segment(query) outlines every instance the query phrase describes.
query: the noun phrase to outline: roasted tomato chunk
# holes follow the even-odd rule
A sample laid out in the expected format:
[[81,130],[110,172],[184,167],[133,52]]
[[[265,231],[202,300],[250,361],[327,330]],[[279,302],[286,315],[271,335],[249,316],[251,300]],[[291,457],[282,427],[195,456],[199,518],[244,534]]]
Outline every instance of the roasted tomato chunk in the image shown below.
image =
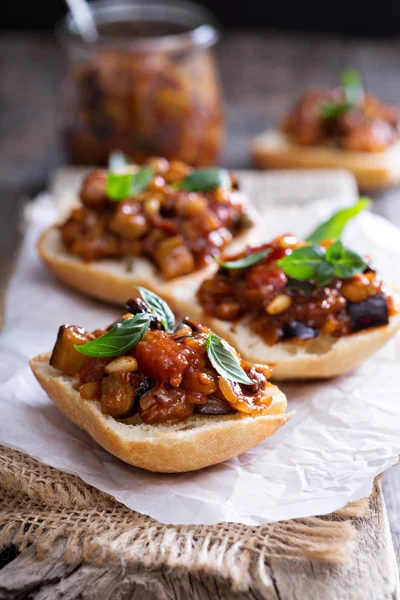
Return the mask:
[[108,363],[113,360],[110,358],[101,358],[85,357],[86,361],[84,366],[79,374],[80,383],[83,384],[88,383],[101,382],[105,372],[105,368]]
[[141,369],[143,373],[157,380],[164,381],[168,381],[175,386],[179,386],[181,382],[184,371],[188,368],[189,364],[186,351],[184,347],[174,341],[172,337],[167,333],[162,331],[148,331],[143,339],[136,347],[135,354]]
[[196,402],[198,399],[195,395],[180,388],[174,388],[167,385],[161,384],[140,398],[140,408],[139,412],[142,419],[145,423],[163,422],[169,420],[181,420],[186,418],[192,414],[194,410]]

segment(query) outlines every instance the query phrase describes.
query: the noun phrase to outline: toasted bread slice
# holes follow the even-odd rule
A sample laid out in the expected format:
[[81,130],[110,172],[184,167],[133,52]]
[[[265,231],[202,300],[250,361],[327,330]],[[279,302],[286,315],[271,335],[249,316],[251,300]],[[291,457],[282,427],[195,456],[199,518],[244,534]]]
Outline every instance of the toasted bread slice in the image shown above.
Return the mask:
[[[86,295],[117,305],[124,305],[127,299],[136,295],[133,286],[138,285],[149,289],[163,298],[165,288],[177,283],[182,284],[193,281],[198,287],[203,279],[211,276],[214,271],[214,265],[199,270],[191,274],[167,281],[151,261],[141,257],[133,259],[130,265],[126,258],[118,259],[105,259],[86,262],[65,250],[60,232],[56,226],[52,226],[44,231],[38,242],[38,251],[41,258],[50,270],[61,280],[69,286]],[[227,248],[228,252],[238,252],[250,243],[256,243],[260,234],[260,225],[252,228],[235,238]],[[255,223],[260,223],[259,215],[252,209],[251,214]]]
[[173,308],[182,314],[188,313],[193,320],[203,323],[229,342],[240,353],[243,358],[251,362],[267,364],[273,368],[272,379],[276,381],[281,380],[329,378],[343,374],[354,369],[392,338],[400,328],[400,313],[392,317],[388,325],[368,329],[339,338],[321,334],[314,339],[303,341],[284,341],[271,346],[267,345],[262,338],[251,330],[246,319],[234,323],[206,316],[196,298],[196,289],[194,282],[187,286],[178,285],[167,289],[166,299]]
[[307,146],[294,143],[284,133],[277,130],[269,130],[254,138],[251,147],[251,152],[254,163],[261,168],[283,169],[328,168],[343,168],[353,173],[361,190],[380,190],[394,185],[400,182],[400,141],[383,152],[356,152],[328,146]]
[[195,470],[221,462],[245,452],[276,432],[293,415],[285,413],[287,402],[285,395],[275,386],[271,384],[268,390],[273,398],[268,414],[261,416],[252,416],[236,413],[232,415],[216,416],[194,415],[180,422],[146,425],[118,421],[101,413],[100,402],[83,400],[80,395],[74,378],[64,375],[49,365],[50,354],[43,354],[36,357],[30,361],[31,368],[39,383],[51,399],[68,418],[80,428],[87,432],[99,445],[115,456],[132,465],[156,472],[183,472]]

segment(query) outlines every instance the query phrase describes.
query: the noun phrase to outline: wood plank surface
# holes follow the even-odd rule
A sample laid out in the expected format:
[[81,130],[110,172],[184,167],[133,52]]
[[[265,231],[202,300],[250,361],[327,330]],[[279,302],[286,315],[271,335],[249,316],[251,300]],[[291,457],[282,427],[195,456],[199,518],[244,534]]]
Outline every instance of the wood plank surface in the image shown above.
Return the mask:
[[88,565],[66,565],[61,559],[64,548],[64,542],[58,542],[51,555],[40,561],[30,548],[5,566],[0,572],[0,600],[19,600],[24,597],[33,600],[72,600],[76,598],[84,600],[216,600],[398,600],[397,590],[398,574],[392,546],[388,541],[390,537],[381,488],[379,482],[370,498],[371,519],[361,519],[356,523],[357,533],[357,550],[350,564],[335,566],[315,561],[301,561],[297,562],[275,559],[268,561],[269,573],[262,590],[253,590],[249,592],[236,592],[223,580],[202,576],[191,576],[186,573],[162,572],[145,572],[141,569],[125,569],[121,567],[104,568]]
[[[331,84],[336,81],[341,67],[350,65],[362,70],[368,88],[388,101],[400,103],[400,78],[399,74],[400,40],[374,40],[331,37],[270,34],[266,32],[250,33],[231,32],[223,37],[216,51],[225,94],[227,122],[227,141],[222,158],[223,165],[236,168],[249,167],[248,146],[252,136],[278,120],[281,113],[304,87],[312,83]],[[0,181],[6,188],[35,192],[43,186],[51,170],[63,162],[63,157],[57,131],[64,63],[61,50],[51,36],[3,34],[0,39]],[[108,598],[144,598],[138,577],[134,574],[114,574],[108,577],[89,567],[81,567],[70,572],[67,567],[58,565],[59,570],[47,571],[46,584],[32,583],[36,596],[21,587],[12,591],[0,582],[1,598]],[[395,466],[383,477],[383,488],[398,560],[400,556],[400,466]],[[373,210],[400,225],[400,189],[394,189],[374,197]],[[275,593],[271,598],[304,598],[299,590],[309,589],[304,581],[283,587],[278,568],[275,564],[271,569],[271,579]],[[197,584],[189,581],[191,598],[240,598],[225,594],[222,583],[204,581],[198,591]],[[3,564],[9,563],[1,572],[2,577],[25,564],[31,564],[30,573],[38,573],[39,566],[29,553],[15,559],[12,550],[3,556]],[[349,587],[347,595],[330,596],[341,600],[366,598],[380,600],[397,597],[393,591],[387,591],[385,596],[376,596],[372,588],[365,597]],[[168,598],[187,598],[178,581],[167,585]],[[8,230],[5,203],[0,202],[0,239]],[[72,580],[78,582],[68,590],[66,582]],[[117,597],[114,586],[117,580],[121,582]],[[154,581],[155,593],[159,590],[159,582]],[[256,593],[246,597],[258,598]],[[169,574],[162,579],[169,582]],[[310,567],[311,579],[314,567]]]

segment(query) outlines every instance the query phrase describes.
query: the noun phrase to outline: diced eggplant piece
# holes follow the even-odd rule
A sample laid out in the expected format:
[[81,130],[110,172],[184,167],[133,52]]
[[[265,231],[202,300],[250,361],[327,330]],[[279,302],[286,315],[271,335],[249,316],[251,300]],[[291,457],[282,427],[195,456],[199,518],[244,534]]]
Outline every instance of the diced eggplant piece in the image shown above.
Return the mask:
[[108,414],[117,419],[125,419],[133,416],[139,411],[139,401],[142,395],[151,390],[153,383],[150,377],[144,377],[140,374],[124,372],[110,374],[102,379],[102,384],[101,405],[103,414]]
[[87,357],[75,350],[74,345],[83,345],[90,341],[90,336],[83,328],[76,326],[62,325],[59,329],[56,343],[54,347],[50,360],[50,365],[68,375],[76,375],[84,368],[87,362]]
[[303,323],[299,321],[294,321],[284,325],[283,330],[283,339],[299,338],[304,340],[308,339],[312,339],[318,335],[318,330],[311,327],[307,326]]
[[229,404],[222,399],[218,398],[214,396],[208,396],[206,404],[196,405],[196,412],[205,415],[218,415],[231,414],[236,412]]
[[170,237],[160,243],[154,253],[154,259],[157,265],[166,279],[171,279],[193,272],[195,268],[194,258],[192,254],[181,236],[177,235],[178,236]]
[[354,332],[373,327],[387,325],[389,322],[388,309],[386,299],[383,294],[375,294],[358,303],[349,303],[348,309],[351,321],[352,331]]
[[103,378],[102,382],[101,405],[102,412],[115,418],[127,418],[135,413],[135,396],[134,389],[130,382],[132,378],[130,373],[121,372],[123,373],[113,373]]

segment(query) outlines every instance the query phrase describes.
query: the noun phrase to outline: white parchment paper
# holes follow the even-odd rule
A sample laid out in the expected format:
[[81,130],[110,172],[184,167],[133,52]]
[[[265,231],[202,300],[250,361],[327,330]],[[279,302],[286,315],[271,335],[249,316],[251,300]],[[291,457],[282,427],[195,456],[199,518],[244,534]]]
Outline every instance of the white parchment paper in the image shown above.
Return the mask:
[[[290,422],[270,439],[243,455],[228,462],[193,473],[173,475],[152,474],[125,464],[108,454],[65,418],[49,400],[36,382],[27,364],[28,358],[52,348],[59,325],[63,322],[79,324],[89,329],[111,322],[120,314],[118,310],[83,298],[58,283],[39,262],[34,246],[40,231],[55,218],[55,207],[48,196],[43,196],[35,204],[17,269],[7,295],[5,327],[0,337],[0,443],[24,452],[49,465],[79,476],[86,482],[110,494],[129,507],[166,523],[181,524],[210,524],[227,521],[258,525],[271,521],[329,513],[342,507],[348,502],[367,496],[371,491],[374,477],[395,463],[400,452],[400,339],[394,340],[352,374],[324,383],[281,385],[296,413]],[[369,253],[384,276],[400,285],[400,232],[393,225],[371,214],[365,214],[349,226],[346,238],[356,249]],[[295,206],[270,209],[265,223],[267,236],[293,230],[302,236],[333,209],[329,202],[314,202],[303,207]]]

